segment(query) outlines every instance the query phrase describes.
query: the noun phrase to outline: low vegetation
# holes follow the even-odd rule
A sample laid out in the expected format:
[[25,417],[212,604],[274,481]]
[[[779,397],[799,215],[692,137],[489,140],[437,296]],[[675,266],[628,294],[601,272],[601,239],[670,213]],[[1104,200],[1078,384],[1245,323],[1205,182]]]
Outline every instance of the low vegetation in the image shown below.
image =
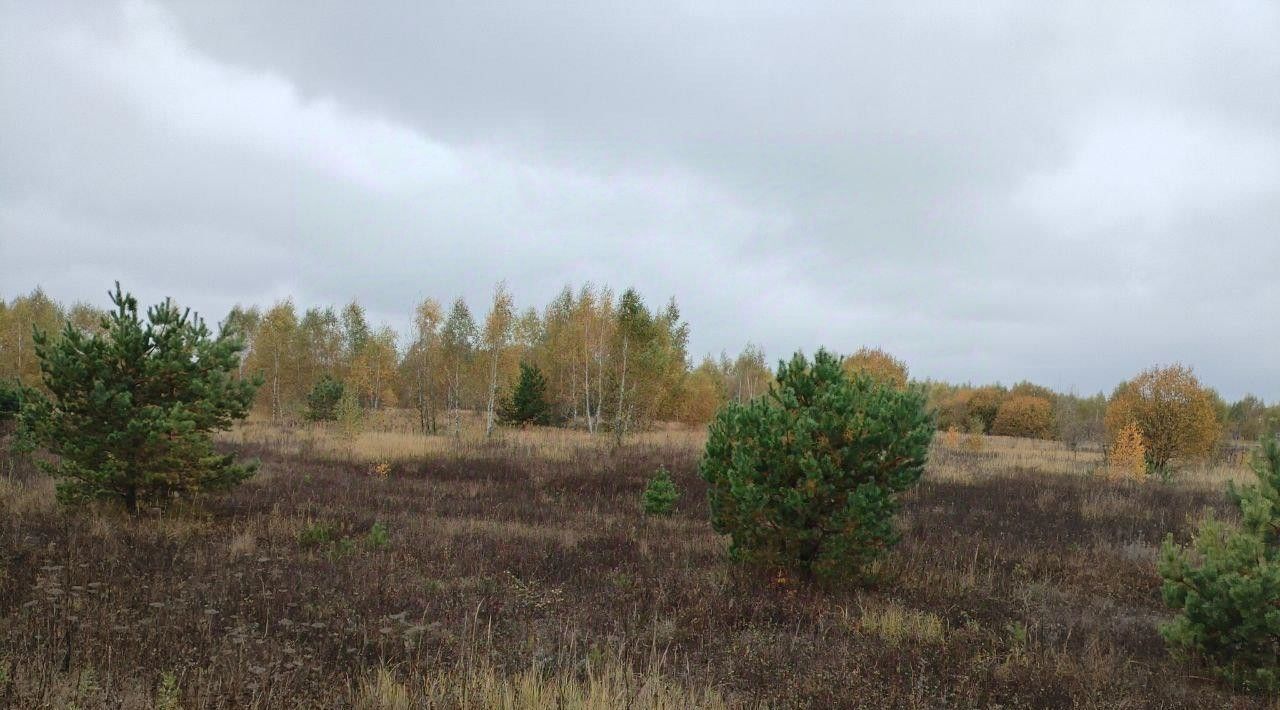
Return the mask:
[[645,488],[641,500],[643,509],[646,515],[655,516],[668,516],[672,514],[676,503],[679,499],[679,492],[665,467],[659,467],[658,471]]
[[[935,442],[926,475],[905,497],[898,517],[901,540],[882,560],[883,575],[872,586],[826,588],[729,562],[725,540],[709,528],[706,484],[697,473],[706,435],[693,431],[652,431],[620,448],[587,433],[535,428],[485,440],[482,412],[464,421],[463,437],[412,434],[414,412],[405,412],[406,439],[423,440],[412,456],[388,458],[375,420],[345,449],[298,444],[328,434],[320,424],[300,430],[255,420],[223,437],[225,451],[262,459],[258,475],[198,508],[163,516],[126,516],[110,505],[68,510],[53,503],[52,482],[21,457],[0,486],[0,705],[14,707],[312,707],[421,707],[494,707],[493,698],[517,698],[526,707],[554,707],[553,697],[598,697],[595,707],[927,707],[1262,708],[1267,701],[1209,680],[1199,661],[1171,658],[1158,628],[1173,617],[1160,595],[1159,548],[1167,531],[1181,544],[1191,539],[1205,510],[1234,527],[1240,512],[1221,492],[1225,479],[1245,480],[1247,469],[1196,467],[1172,485],[1110,483],[1100,452],[1040,441],[986,436],[980,454]],[[670,517],[646,517],[637,501],[661,465],[682,494]],[[391,460],[386,477],[369,473],[382,460]]]

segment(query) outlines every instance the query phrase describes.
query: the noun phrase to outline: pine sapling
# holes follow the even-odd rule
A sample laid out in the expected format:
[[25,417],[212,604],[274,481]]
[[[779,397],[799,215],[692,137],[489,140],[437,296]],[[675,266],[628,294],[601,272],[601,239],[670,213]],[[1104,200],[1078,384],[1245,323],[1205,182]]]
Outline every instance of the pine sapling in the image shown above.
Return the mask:
[[1180,614],[1160,631],[1175,653],[1205,662],[1216,675],[1243,689],[1273,693],[1280,691],[1280,441],[1273,437],[1265,441],[1252,466],[1258,483],[1240,488],[1230,485],[1227,493],[1241,511],[1242,526],[1234,531],[1213,518],[1202,524],[1189,552],[1174,544],[1171,534],[1165,541],[1158,570],[1164,579],[1162,591],[1166,603]]
[[673,512],[675,504],[679,497],[679,492],[665,467],[660,467],[655,475],[648,483],[642,495],[642,506],[646,515],[655,516],[668,516]]

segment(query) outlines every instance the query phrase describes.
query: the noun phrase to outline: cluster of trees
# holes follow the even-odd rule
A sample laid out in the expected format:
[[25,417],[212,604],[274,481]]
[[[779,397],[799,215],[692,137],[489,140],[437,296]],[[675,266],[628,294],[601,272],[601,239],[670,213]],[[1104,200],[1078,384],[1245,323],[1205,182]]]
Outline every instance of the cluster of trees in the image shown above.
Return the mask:
[[[345,396],[347,409],[411,408],[421,429],[431,433],[458,429],[461,411],[484,411],[489,428],[503,421],[551,424],[620,432],[658,420],[706,424],[725,402],[744,403],[766,393],[773,382],[772,366],[760,348],[750,345],[735,358],[724,355],[694,363],[687,352],[689,331],[674,300],[653,309],[632,289],[619,294],[602,287],[566,288],[542,308],[518,309],[505,285],[498,284],[484,313],[476,315],[462,298],[446,305],[429,298],[416,306],[408,334],[372,325],[362,305],[300,309],[287,298],[269,307],[235,307],[224,320],[247,341],[236,369],[238,378],[261,376],[264,384],[253,403],[257,412],[274,419],[334,419]],[[1110,443],[1124,423],[1108,422],[1108,406],[1123,393],[1124,384],[1110,396],[1065,394],[1028,382],[974,386],[924,380],[928,403],[943,430],[1059,440],[1073,447],[1084,442]],[[64,307],[39,290],[0,304],[0,380],[41,387],[33,330],[59,333],[68,321],[76,331],[88,335],[100,329],[104,312],[84,303]],[[1250,395],[1229,404],[1211,390],[1204,390],[1217,427],[1199,426],[1200,439],[1215,431],[1215,442],[1251,442],[1280,428],[1280,407]],[[847,374],[864,373],[902,389],[910,380],[906,364],[882,350],[863,348],[842,361]],[[545,401],[534,419],[506,416],[524,365],[540,382],[539,397]],[[1156,459],[1167,445],[1153,442]]]
[[[262,377],[253,408],[270,419],[334,419],[344,396],[366,411],[398,406],[415,410],[421,430],[433,433],[458,428],[463,410],[484,412],[489,428],[499,422],[524,365],[541,380],[546,405],[537,422],[621,432],[659,419],[705,424],[724,401],[746,401],[765,392],[772,377],[762,349],[750,345],[737,357],[706,358],[694,367],[687,351],[689,331],[674,300],[652,309],[635,289],[617,293],[606,287],[565,288],[546,307],[518,309],[505,284],[498,284],[485,312],[477,315],[461,297],[446,305],[429,298],[415,307],[409,334],[371,324],[364,307],[355,300],[343,307],[300,308],[288,298],[266,308],[235,306],[223,321],[246,341],[235,370],[237,378]],[[85,336],[100,331],[104,312],[80,303],[66,308],[39,290],[0,304],[0,380],[42,388],[33,334],[42,330],[60,338],[64,322]]]
[[265,309],[237,307],[229,316],[249,338],[241,373],[261,375],[265,384],[258,398],[259,410],[277,420],[318,411],[307,402],[319,398],[318,386],[332,393],[339,382],[364,408],[403,407],[415,410],[421,430],[432,433],[458,428],[462,410],[484,411],[489,429],[498,422],[523,368],[539,381],[546,406],[538,422],[580,426],[589,430],[622,430],[654,420],[709,418],[729,385],[720,369],[708,388],[704,369],[691,370],[687,351],[688,329],[674,300],[652,310],[634,289],[616,296],[611,290],[588,285],[576,291],[566,288],[542,309],[518,309],[504,283],[497,285],[486,312],[478,317],[461,297],[446,306],[431,298],[416,306],[407,338],[388,327],[371,328],[363,307],[355,301],[342,308],[311,308],[300,314],[289,299]]

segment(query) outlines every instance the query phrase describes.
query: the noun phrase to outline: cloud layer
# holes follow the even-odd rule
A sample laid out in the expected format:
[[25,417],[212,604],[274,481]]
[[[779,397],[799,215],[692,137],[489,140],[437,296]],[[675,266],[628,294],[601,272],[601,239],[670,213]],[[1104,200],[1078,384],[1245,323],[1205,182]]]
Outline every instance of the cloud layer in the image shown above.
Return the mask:
[[856,9],[773,3],[566,4],[462,3],[228,2],[0,3],[0,295],[11,297],[40,283],[59,298],[95,300],[116,277],[147,299],[170,295],[210,313],[291,294],[306,305],[361,298],[379,319],[400,325],[420,297],[464,295],[479,309],[494,281],[506,278],[524,304],[542,304],[566,282],[634,285],[655,300],[675,295],[692,325],[695,352],[735,351],[750,339],[778,357],[796,348],[884,346],[908,361],[915,375],[966,381],[1034,379],[1063,389],[1096,392],[1155,362],[1185,361],[1229,397],[1249,391],[1280,399],[1280,337],[1272,326],[1280,299],[1280,91],[1280,9],[1264,2],[1215,7],[1109,4],[1046,9],[1021,3],[910,3]]

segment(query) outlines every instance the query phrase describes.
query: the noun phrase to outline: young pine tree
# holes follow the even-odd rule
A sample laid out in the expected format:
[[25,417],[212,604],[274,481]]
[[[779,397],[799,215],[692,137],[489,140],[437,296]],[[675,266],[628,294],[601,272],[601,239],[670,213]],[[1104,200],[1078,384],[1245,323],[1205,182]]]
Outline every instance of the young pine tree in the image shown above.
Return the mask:
[[550,423],[550,407],[546,398],[547,382],[538,366],[521,363],[519,379],[509,399],[503,402],[499,409],[499,419],[503,424],[516,426],[537,425],[545,425]]
[[307,419],[313,421],[335,421],[337,417],[337,408],[344,394],[345,386],[343,382],[327,374],[318,380],[307,397]]
[[12,384],[0,379],[0,433],[2,433],[6,424],[14,420],[20,410],[21,400],[21,389],[16,383]]
[[1231,484],[1228,494],[1242,512],[1242,528],[1231,532],[1212,518],[1203,524],[1193,543],[1194,556],[1174,545],[1171,535],[1166,538],[1159,567],[1165,602],[1181,614],[1160,630],[1176,652],[1206,661],[1217,675],[1242,688],[1273,693],[1280,690],[1280,439],[1266,439],[1252,466],[1259,482],[1240,489]]
[[210,432],[226,429],[246,415],[259,382],[233,378],[244,343],[236,332],[225,325],[215,337],[202,320],[166,301],[149,309],[145,322],[139,318],[137,301],[117,286],[111,297],[116,309],[103,319],[101,332],[86,334],[68,324],[60,339],[39,331],[34,336],[47,396],[32,394],[24,404],[20,419],[30,441],[59,457],[42,466],[58,480],[58,499],[68,503],[97,499],[119,500],[131,513],[144,501],[162,505],[174,496],[228,489],[253,474],[257,463],[238,463],[214,450]]
[[645,514],[652,516],[668,516],[673,512],[674,506],[679,497],[679,492],[665,467],[660,467],[655,475],[648,483],[642,495],[642,506]]
[[839,358],[821,349],[811,362],[800,353],[778,367],[777,382],[768,394],[746,404],[728,403],[713,421],[699,473],[708,483],[713,528],[732,537],[731,552],[736,558],[766,565],[796,569],[827,580],[855,577],[897,541],[892,519],[899,507],[898,495],[915,484],[922,474],[936,426],[920,387],[900,388],[865,374],[847,375]]

